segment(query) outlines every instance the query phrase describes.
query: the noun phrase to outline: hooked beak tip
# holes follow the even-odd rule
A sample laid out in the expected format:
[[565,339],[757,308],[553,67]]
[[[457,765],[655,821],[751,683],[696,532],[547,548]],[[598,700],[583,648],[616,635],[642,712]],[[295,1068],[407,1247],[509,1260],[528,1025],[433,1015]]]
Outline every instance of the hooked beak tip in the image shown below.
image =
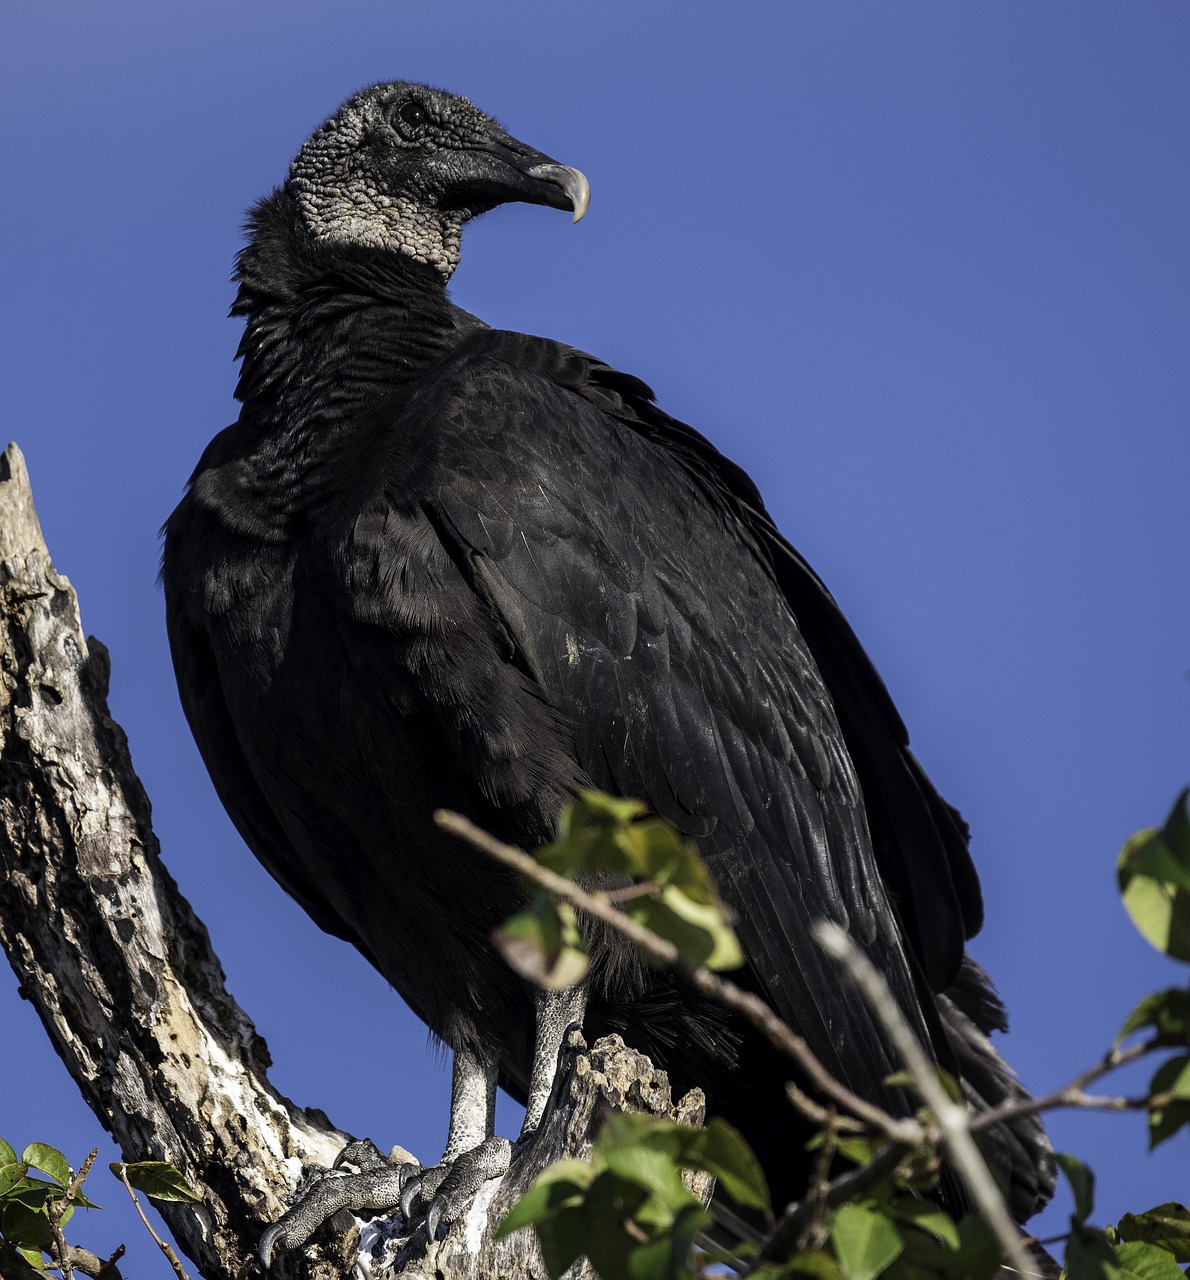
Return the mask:
[[531,176],[558,185],[569,200],[573,210],[573,222],[576,223],[584,217],[588,209],[590,200],[590,185],[585,175],[575,168],[557,164],[549,163],[537,165],[528,171]]

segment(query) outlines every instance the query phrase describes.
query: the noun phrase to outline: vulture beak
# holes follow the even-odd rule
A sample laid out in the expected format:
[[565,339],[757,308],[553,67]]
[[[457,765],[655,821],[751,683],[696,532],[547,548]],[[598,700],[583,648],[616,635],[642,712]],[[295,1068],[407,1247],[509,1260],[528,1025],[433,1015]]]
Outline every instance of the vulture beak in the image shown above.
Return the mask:
[[584,217],[589,206],[590,196],[590,185],[585,175],[575,168],[550,162],[536,165],[527,170],[528,176],[556,184],[560,187],[570,203],[573,210],[573,222],[576,223]]
[[447,198],[477,213],[507,202],[518,201],[571,211],[575,223],[585,215],[591,199],[588,179],[577,169],[557,163],[550,157],[494,129],[493,135],[467,150],[453,153],[447,163]]

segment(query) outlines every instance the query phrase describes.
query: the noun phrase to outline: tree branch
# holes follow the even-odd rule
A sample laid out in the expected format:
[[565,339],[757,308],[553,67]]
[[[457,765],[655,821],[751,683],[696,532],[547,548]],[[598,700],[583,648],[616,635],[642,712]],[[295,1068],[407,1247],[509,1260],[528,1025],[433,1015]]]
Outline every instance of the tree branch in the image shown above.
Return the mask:
[[1157,1036],[1124,1049],[1113,1047],[1100,1061],[1077,1076],[1067,1085],[1046,1095],[1015,1100],[973,1117],[969,1126],[973,1133],[1022,1116],[1063,1107],[1111,1110],[1147,1109],[1152,1103],[1151,1098],[1110,1098],[1086,1094],[1085,1087],[1113,1071],[1162,1047]]
[[50,561],[33,504],[23,456],[12,444],[0,458],[0,939],[25,992],[87,1102],[129,1160],[170,1160],[204,1195],[204,1205],[161,1204],[161,1212],[181,1247],[209,1280],[231,1280],[247,1260],[263,1224],[283,1211],[307,1162],[328,1164],[346,1139],[321,1114],[303,1112],[267,1084],[268,1048],[228,992],[205,930],[160,862],[147,799],[131,764],[127,741],[107,709],[108,655],[102,644],[83,635],[74,592]]
[[[202,1197],[202,1205],[157,1202],[174,1238],[205,1280],[232,1280],[255,1264],[259,1235],[291,1202],[307,1167],[326,1169],[349,1140],[318,1111],[304,1111],[269,1086],[267,1047],[231,996],[205,930],[161,863],[147,799],[133,769],[125,736],[107,712],[107,650],[82,632],[75,593],[53,567],[35,513],[23,456],[13,444],[0,457],[0,939],[21,984],[83,1096],[129,1160],[169,1160]],[[580,1037],[570,1038],[548,1112],[532,1142],[519,1149],[502,1184],[488,1183],[440,1241],[403,1240],[392,1224],[378,1223],[361,1232],[375,1253],[362,1264],[375,1280],[502,1280],[509,1275],[546,1280],[534,1234],[527,1231],[493,1243],[492,1229],[546,1166],[562,1156],[584,1156],[606,1108],[636,1109],[699,1125],[704,1104],[697,1090],[674,1105],[665,1075],[613,1036],[588,1050]],[[282,1279],[342,1280],[356,1272],[361,1234],[351,1220],[324,1228],[301,1254],[282,1255],[270,1273]],[[60,1262],[90,1275],[119,1280],[115,1265],[67,1243]],[[16,1252],[0,1245],[0,1275],[37,1275]],[[591,1276],[582,1267],[572,1270],[573,1280]]]

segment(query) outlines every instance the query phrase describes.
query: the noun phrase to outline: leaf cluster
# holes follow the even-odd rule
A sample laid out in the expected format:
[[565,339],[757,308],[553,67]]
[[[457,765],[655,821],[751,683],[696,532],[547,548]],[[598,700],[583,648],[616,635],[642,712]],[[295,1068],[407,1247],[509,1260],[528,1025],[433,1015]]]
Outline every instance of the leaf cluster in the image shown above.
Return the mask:
[[[75,1208],[100,1209],[80,1190],[91,1160],[86,1161],[82,1174],[77,1176],[62,1152],[47,1144],[36,1142],[28,1144],[18,1157],[13,1147],[0,1137],[0,1239],[17,1250],[32,1268],[46,1270],[45,1254],[50,1256],[49,1266],[58,1267],[56,1235],[73,1216]],[[109,1166],[114,1175],[152,1198],[200,1204],[201,1200],[178,1170],[166,1162],[146,1161]],[[35,1176],[31,1169],[46,1177]]]
[[[559,840],[534,854],[540,865],[575,882],[600,886],[604,897],[619,906],[629,918],[675,946],[684,961],[718,970],[736,968],[744,961],[727,913],[705,864],[669,822],[647,814],[644,804],[588,790],[567,806],[561,819]],[[494,935],[495,944],[511,967],[525,978],[550,989],[563,989],[583,980],[587,966],[586,952],[573,907],[541,891],[534,893],[528,908],[506,922]]]
[[[0,1138],[0,1237],[17,1249],[29,1264],[38,1269],[43,1269],[43,1252],[53,1248],[55,1224],[60,1229],[72,1217],[76,1207],[97,1208],[77,1189],[69,1195],[74,1174],[64,1155],[49,1145],[35,1142],[27,1145],[18,1157],[11,1145]],[[46,1177],[34,1176],[32,1169]]]
[[[1162,830],[1141,831],[1126,843],[1118,859],[1117,870],[1124,904],[1137,927],[1149,942],[1175,959],[1190,962],[1190,819],[1187,789],[1178,798]],[[1140,1030],[1151,1029],[1150,1047],[1181,1050],[1158,1067],[1150,1080],[1148,1113],[1150,1148],[1154,1148],[1184,1127],[1190,1127],[1190,986],[1158,992],[1144,998],[1131,1013],[1117,1037],[1117,1045]]]
[[1075,1204],[1066,1250],[1063,1280],[1185,1280],[1185,1272],[1180,1264],[1190,1260],[1190,1210],[1181,1204],[1167,1203],[1141,1214],[1126,1214],[1117,1226],[1101,1229],[1088,1224],[1094,1205],[1094,1173],[1088,1166],[1071,1155],[1059,1154],[1054,1158],[1073,1189]]
[[[554,1277],[585,1255],[604,1280],[695,1280],[714,1262],[769,1280],[815,1277],[828,1280],[989,1280],[1001,1270],[1000,1246],[983,1218],[972,1212],[956,1220],[929,1198],[940,1170],[936,1150],[891,1152],[897,1167],[876,1177],[885,1139],[851,1123],[825,1129],[810,1146],[830,1146],[806,1203],[785,1210],[800,1232],[796,1251],[785,1260],[759,1262],[764,1245],[755,1238],[724,1254],[696,1237],[712,1220],[688,1184],[692,1170],[711,1175],[729,1196],[772,1232],[774,1225],[765,1177],[741,1136],[718,1118],[701,1132],[645,1116],[610,1114],[603,1123],[589,1163],[567,1160],[548,1168],[502,1222],[500,1235],[531,1226],[537,1231],[546,1266]],[[727,968],[742,963],[739,947],[705,865],[674,830],[637,803],[587,791],[566,812],[559,841],[535,854],[540,865],[581,885],[595,884],[632,919],[672,943],[688,964]],[[1063,1274],[1066,1280],[1182,1280],[1190,1254],[1190,1210],[1172,1201],[1103,1229],[1090,1225],[1095,1181],[1089,1168],[1070,1155],[1056,1157],[1075,1194]],[[1173,958],[1190,961],[1190,818],[1184,791],[1162,830],[1142,831],[1126,844],[1117,871],[1124,903],[1144,937]],[[1176,1050],[1154,1073],[1146,1100],[1152,1147],[1190,1124],[1190,986],[1157,993],[1143,999],[1124,1024],[1115,1044],[1144,1031],[1151,1033],[1139,1051]],[[511,963],[534,981],[562,987],[582,979],[586,964],[574,909],[543,892],[502,931],[500,942]],[[857,1180],[832,1197],[831,1158],[834,1153],[857,1165]],[[939,1072],[951,1100],[962,1101],[959,1083]],[[1112,1055],[1079,1081],[1094,1079],[1117,1064]],[[914,1079],[903,1071],[888,1081],[914,1092]]]
[[1189,788],[1178,797],[1163,829],[1144,829],[1127,841],[1118,858],[1117,873],[1124,904],[1139,931],[1154,947],[1175,959],[1190,963],[1190,814],[1187,807]]
[[957,1221],[933,1203],[900,1189],[889,1189],[882,1195],[870,1195],[842,1205],[829,1216],[829,1235],[822,1249],[798,1253],[779,1274],[782,1278],[814,1275],[829,1280],[870,1280],[881,1275],[893,1280],[990,1280],[1000,1268],[999,1249],[990,1229],[978,1214],[968,1213]]
[[736,1203],[771,1220],[767,1186],[754,1156],[735,1129],[717,1118],[701,1130],[639,1114],[608,1113],[596,1137],[589,1162],[566,1159],[547,1169],[504,1219],[496,1235],[501,1236],[534,1225],[547,1269],[556,1278],[584,1254],[601,1275],[628,1277],[632,1280],[692,1280],[691,1252],[696,1234],[706,1226],[710,1218],[682,1172],[709,1173]]

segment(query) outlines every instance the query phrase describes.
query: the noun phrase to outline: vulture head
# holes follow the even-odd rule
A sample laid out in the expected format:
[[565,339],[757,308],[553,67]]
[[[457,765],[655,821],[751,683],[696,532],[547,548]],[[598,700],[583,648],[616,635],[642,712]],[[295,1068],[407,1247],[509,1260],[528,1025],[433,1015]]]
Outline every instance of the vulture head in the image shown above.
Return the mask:
[[292,163],[288,184],[312,236],[323,243],[358,245],[396,251],[435,267],[447,280],[458,263],[461,228],[467,220],[504,202],[521,201],[572,211],[576,222],[586,213],[590,186],[581,171],[558,163],[512,137],[466,99],[422,85],[400,82],[375,85],[353,96],[307,140]]

